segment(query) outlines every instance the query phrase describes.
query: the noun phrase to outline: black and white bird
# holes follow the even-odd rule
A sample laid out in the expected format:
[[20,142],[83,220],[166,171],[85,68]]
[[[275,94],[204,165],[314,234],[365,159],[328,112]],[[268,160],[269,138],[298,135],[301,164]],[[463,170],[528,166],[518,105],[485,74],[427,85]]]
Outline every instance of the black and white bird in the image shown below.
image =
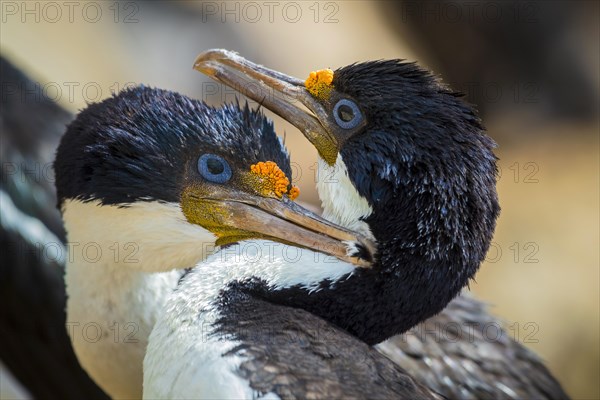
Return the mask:
[[[144,365],[144,397],[149,398],[244,398],[275,395],[282,398],[331,397],[416,398],[416,391],[393,387],[398,381],[371,360],[376,351],[370,346],[402,332],[442,310],[473,277],[488,250],[499,209],[496,192],[496,158],[492,151],[494,143],[484,134],[476,116],[453,96],[436,96],[430,86],[421,89],[425,97],[415,104],[391,103],[398,95],[410,93],[411,80],[427,79],[425,72],[408,65],[407,84],[400,88],[391,85],[398,62],[380,63],[379,73],[367,74],[370,66],[355,66],[345,74],[339,73],[335,89],[332,85],[333,71],[312,75],[307,90],[301,82],[255,65],[227,52],[213,51],[200,56],[195,67],[224,82],[251,91],[267,82],[270,88],[301,96],[301,102],[318,115],[314,118],[288,99],[264,98],[257,92],[249,92],[262,104],[281,113],[304,132],[321,154],[321,171],[337,184],[321,182],[320,191],[327,194],[326,215],[376,241],[377,253],[372,268],[356,268],[341,261],[335,269],[326,269],[307,252],[302,252],[294,270],[287,259],[269,252],[265,243],[254,243],[249,251],[243,242],[230,250],[235,259],[225,264],[225,251],[211,257],[189,274],[169,300],[151,335]],[[404,136],[393,130],[398,122],[412,118],[434,130],[427,137],[409,128]],[[449,110],[436,122],[415,107],[421,101],[437,103]],[[348,94],[353,83],[362,78],[372,82],[358,98],[371,100],[359,106]],[[364,368],[370,384],[365,386],[344,375]],[[335,348],[351,335],[364,347],[344,345],[344,351]],[[388,87],[389,98],[374,95],[378,83]],[[322,331],[322,321],[338,329]],[[325,341],[310,340],[326,331]],[[301,271],[319,271],[311,276]],[[399,113],[389,112],[396,105]]]
[[[67,324],[77,356],[85,370],[114,398],[139,398],[142,394],[142,364],[149,334],[166,300],[177,286],[184,273],[217,249],[245,239],[258,238],[278,241],[316,250],[345,260],[344,271],[353,270],[355,266],[367,266],[374,250],[368,239],[336,226],[303,209],[290,200],[298,193],[289,180],[291,173],[288,156],[269,122],[258,112],[232,105],[215,108],[172,92],[144,87],[137,87],[85,108],[68,127],[57,151],[55,163],[57,196],[67,232],[69,252],[66,262]],[[324,264],[320,269],[335,273],[335,265]],[[310,276],[314,272],[295,270],[295,274]],[[261,265],[263,273],[269,273],[267,265]]]
[[[535,354],[514,340],[480,302],[468,295],[460,296],[437,315],[474,273],[483,259],[492,236],[499,208],[495,187],[496,171],[493,141],[487,136],[474,110],[426,70],[402,60],[377,61],[354,64],[334,70],[312,72],[306,82],[258,65],[226,50],[210,50],[197,57],[195,68],[255,100],[296,126],[319,151],[319,177],[317,187],[327,219],[375,238],[379,251],[377,268],[355,274],[356,278],[382,271],[382,279],[359,294],[362,301],[356,304],[357,316],[372,301],[378,303],[375,322],[342,314],[332,320],[370,344],[378,343],[391,333],[405,332],[421,317],[432,317],[410,331],[410,337],[398,336],[376,347],[412,374],[415,379],[449,398],[568,398],[561,386]],[[461,331],[449,342],[426,335],[432,329],[444,329],[452,324],[471,331]],[[484,331],[491,323],[501,331],[496,340],[488,340]],[[329,315],[307,300],[305,306],[320,315]]]
[[[30,172],[6,172],[1,183],[12,201],[2,200],[2,232],[8,234],[2,238],[2,283],[7,285],[1,292],[6,304],[11,304],[10,313],[3,313],[1,359],[35,397],[53,396],[64,398],[99,398],[104,395],[79,368],[73,356],[64,331],[62,267],[40,256],[46,251],[38,246],[44,243],[59,244],[64,241],[61,224],[52,213],[52,205],[46,199],[54,194],[46,188],[24,192],[23,178],[38,177]],[[407,370],[412,377],[450,398],[563,398],[567,397],[537,356],[515,341],[505,331],[496,342],[485,338],[483,329],[490,324],[500,326],[499,320],[489,314],[483,305],[472,298],[462,296],[452,302],[443,312],[410,331],[408,337],[397,336],[377,348]],[[11,106],[10,94],[2,103],[2,154],[4,167],[18,166],[34,172],[37,165],[45,168],[48,161],[46,148],[53,148],[51,130],[58,137],[63,124],[72,117],[63,111],[51,111],[56,107],[43,101],[24,102],[19,99],[14,104],[23,109],[23,113]],[[473,327],[467,335],[463,329],[453,340],[439,340],[426,333],[451,324]],[[123,346],[118,350],[125,351],[140,338],[139,332],[125,340],[122,336],[132,334],[134,323],[123,328],[123,324],[113,325],[108,334],[114,335],[117,327]],[[357,358],[345,358],[348,348],[360,348],[361,344],[349,340],[338,341],[339,372]],[[9,203],[33,217],[11,223]],[[24,85],[24,77],[8,82],[10,66],[2,65],[3,83]],[[397,371],[376,360],[380,372],[388,370],[385,381],[397,379]],[[30,235],[47,229],[58,235],[49,241],[44,237]],[[278,336],[271,335],[270,345],[277,338],[302,337],[289,330]],[[97,325],[93,320],[86,333],[90,339],[96,339]],[[34,116],[44,115],[43,118],[29,118],[33,105],[47,108],[35,111]],[[41,142],[39,132],[46,126],[49,132]],[[11,237],[17,228],[24,239]],[[286,253],[287,260],[295,260],[295,252]],[[99,356],[110,359],[115,355],[109,352]],[[332,336],[329,328],[319,338]],[[72,329],[72,333],[83,335],[83,330]],[[141,370],[132,362],[127,368]],[[130,384],[136,388],[141,385],[138,380]],[[95,245],[90,243],[88,252],[95,250]],[[34,146],[25,150],[21,145]],[[22,154],[25,159],[14,159]],[[3,181],[14,176],[14,181]],[[410,384],[404,393],[410,393]],[[404,382],[411,382],[404,376]]]

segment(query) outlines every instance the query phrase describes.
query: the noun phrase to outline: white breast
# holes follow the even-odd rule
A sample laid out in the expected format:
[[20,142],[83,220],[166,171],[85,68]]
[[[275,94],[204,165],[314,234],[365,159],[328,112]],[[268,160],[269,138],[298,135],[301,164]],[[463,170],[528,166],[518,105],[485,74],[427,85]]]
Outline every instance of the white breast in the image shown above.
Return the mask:
[[[257,240],[243,242],[222,250],[211,256],[192,271],[173,295],[169,299],[150,336],[147,353],[144,362],[144,399],[192,398],[253,399],[255,394],[246,381],[237,375],[236,370],[243,360],[236,356],[223,356],[239,343],[226,339],[213,336],[213,325],[219,314],[214,302],[228,282],[259,276],[273,288],[282,288],[299,285],[311,290],[318,290],[319,283],[328,278],[332,284],[351,275],[354,270],[353,265],[332,258],[326,262],[320,253],[268,241]],[[277,397],[271,393],[268,397]]]
[[140,398],[142,394],[142,365],[149,334],[166,300],[176,286],[183,268],[192,267],[214,249],[214,236],[202,228],[188,223],[177,205],[157,202],[136,203],[127,208],[112,206],[102,206],[97,202],[66,201],[62,209],[68,240],[68,252],[65,278],[67,294],[67,328],[72,340],[76,354],[82,366],[109,395],[116,398]]

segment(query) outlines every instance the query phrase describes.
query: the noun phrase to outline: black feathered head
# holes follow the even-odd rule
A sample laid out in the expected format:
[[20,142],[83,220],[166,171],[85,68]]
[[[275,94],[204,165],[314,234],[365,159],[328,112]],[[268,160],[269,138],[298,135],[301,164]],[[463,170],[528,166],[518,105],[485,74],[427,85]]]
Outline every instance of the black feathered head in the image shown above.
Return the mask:
[[272,123],[259,112],[233,105],[215,108],[173,92],[145,87],[135,87],[84,109],[69,126],[57,151],[55,165],[58,200],[71,242],[99,244],[104,257],[109,257],[115,243],[122,248],[129,244],[138,249],[134,264],[146,271],[159,271],[192,267],[218,245],[224,245],[251,238],[263,238],[314,248],[354,263],[368,265],[366,261],[348,254],[346,240],[362,243],[362,239],[323,220],[292,203],[299,190],[290,182],[291,172],[288,153],[274,131]]
[[286,176],[291,177],[291,173],[288,154],[274,131],[272,123],[259,112],[251,110],[247,104],[241,108],[233,104],[225,105],[221,108],[215,108],[173,92],[141,86],[127,90],[102,102],[90,105],[71,123],[58,148],[55,165],[59,206],[67,199],[76,199],[85,201],[98,200],[101,204],[124,205],[138,201],[157,201],[174,202],[179,201],[187,182],[193,181],[198,173],[197,166],[199,157],[204,154],[213,154],[223,158],[234,175],[236,171],[250,172],[250,165],[271,160],[278,165]]

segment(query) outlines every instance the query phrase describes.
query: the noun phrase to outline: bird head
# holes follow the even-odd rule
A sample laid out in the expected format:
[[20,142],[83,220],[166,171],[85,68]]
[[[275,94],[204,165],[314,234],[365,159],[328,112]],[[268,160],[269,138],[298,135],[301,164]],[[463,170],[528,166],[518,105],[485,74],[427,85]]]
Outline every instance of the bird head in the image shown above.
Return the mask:
[[269,239],[321,251],[364,266],[369,263],[347,252],[349,243],[356,242],[364,255],[371,244],[349,231],[331,224],[294,203],[299,190],[290,183],[291,172],[288,154],[269,121],[259,112],[233,105],[215,108],[173,92],[145,87],[136,87],[85,108],[69,126],[57,151],[55,165],[58,200],[69,237],[74,258],[81,254],[80,260],[134,267],[151,272],[192,267],[216,248],[250,238]]
[[[319,152],[321,173],[317,184],[326,218],[372,236],[378,245],[377,262],[371,271],[359,271],[347,284],[348,297],[362,295],[363,301],[351,308],[355,315],[328,314],[316,305],[306,305],[372,344],[403,331],[441,310],[473,277],[484,258],[490,244],[499,210],[496,188],[496,158],[493,152],[494,142],[487,136],[474,110],[427,71],[414,64],[398,60],[376,61],[352,64],[335,70],[326,69],[310,73],[307,80],[297,79],[253,63],[232,52],[224,50],[210,50],[198,56],[194,68],[252,98],[296,126]],[[343,285],[338,285],[337,299],[342,298]],[[378,320],[373,312],[376,309],[381,314]],[[370,309],[373,316],[362,310]]]

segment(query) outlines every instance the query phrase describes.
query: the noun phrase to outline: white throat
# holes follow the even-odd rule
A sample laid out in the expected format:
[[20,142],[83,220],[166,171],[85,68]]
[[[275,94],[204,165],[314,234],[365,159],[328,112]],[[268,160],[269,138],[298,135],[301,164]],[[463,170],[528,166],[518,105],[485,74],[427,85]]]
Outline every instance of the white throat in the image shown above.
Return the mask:
[[67,295],[67,327],[79,360],[84,368],[98,384],[113,398],[140,398],[142,394],[142,365],[148,338],[163,305],[176,286],[184,268],[192,267],[214,251],[215,236],[202,228],[187,222],[177,203],[145,202],[134,203],[127,207],[103,206],[97,201],[87,202],[68,200],[63,205],[63,216],[68,239],[68,253],[65,278]]
[[323,217],[339,225],[363,234],[372,239],[374,238],[366,222],[362,221],[361,218],[365,218],[372,214],[373,211],[367,200],[359,194],[350,180],[348,175],[348,171],[346,165],[339,153],[335,163],[332,167],[319,156],[318,163],[317,190],[322,203],[323,211]]
[[219,251],[193,269],[166,303],[165,310],[160,316],[150,337],[147,353],[144,362],[144,399],[192,398],[214,398],[225,399],[254,398],[254,393],[246,381],[234,373],[242,361],[238,356],[224,355],[238,344],[230,339],[212,334],[214,321],[221,315],[216,303],[222,289],[230,282],[256,277],[265,281],[270,288],[277,289],[299,285],[311,291],[318,290],[319,284],[327,278],[333,286],[339,281],[348,278],[355,269],[353,265],[313,251],[263,240],[242,242]]

